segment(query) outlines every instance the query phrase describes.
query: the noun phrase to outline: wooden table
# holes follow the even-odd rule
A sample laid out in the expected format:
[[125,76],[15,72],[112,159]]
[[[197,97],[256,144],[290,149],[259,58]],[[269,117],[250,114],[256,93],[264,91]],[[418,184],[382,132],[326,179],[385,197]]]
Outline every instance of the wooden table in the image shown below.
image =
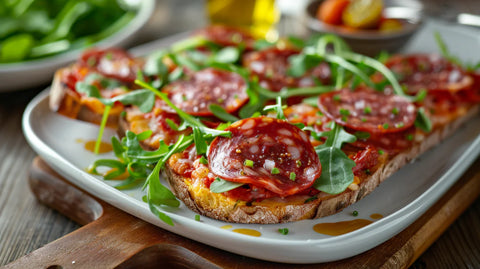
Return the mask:
[[[79,225],[46,206],[38,203],[28,188],[27,181],[28,168],[36,155],[31,149],[26,142],[21,129],[21,119],[24,108],[33,97],[48,85],[42,85],[37,88],[14,92],[0,94],[0,265],[5,265],[56,239],[77,229]],[[445,233],[413,264],[411,268],[478,268],[480,264],[480,199],[477,199]],[[206,24],[202,11],[204,2],[199,1],[159,1],[155,15],[136,43],[141,43]],[[470,0],[450,2],[459,11],[475,13],[480,14],[480,3]],[[442,5],[434,1],[425,1],[430,4]]]

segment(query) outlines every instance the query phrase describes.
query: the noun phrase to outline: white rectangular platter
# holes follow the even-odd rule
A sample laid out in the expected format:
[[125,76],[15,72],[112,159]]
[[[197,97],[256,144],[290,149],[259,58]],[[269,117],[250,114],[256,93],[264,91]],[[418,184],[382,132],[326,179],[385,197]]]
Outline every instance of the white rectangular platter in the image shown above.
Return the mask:
[[[50,111],[48,107],[48,89],[31,101],[23,116],[23,128],[26,139],[32,148],[57,171],[74,184],[118,208],[160,227],[183,236],[235,253],[269,261],[292,263],[315,263],[332,261],[350,257],[368,250],[384,242],[407,227],[418,218],[448,190],[479,155],[480,151],[480,119],[478,115],[463,126],[451,137],[403,168],[385,181],[372,193],[357,203],[335,215],[315,220],[308,220],[285,224],[261,225],[231,224],[203,217],[198,221],[194,219],[196,214],[182,204],[179,208],[164,208],[165,212],[173,219],[175,226],[170,226],[155,217],[140,198],[144,195],[140,189],[120,191],[112,187],[111,183],[85,172],[86,168],[98,158],[114,157],[112,154],[95,155],[84,148],[84,141],[95,140],[99,128],[91,124],[66,118]],[[443,24],[429,20],[406,48],[404,52],[438,52],[433,35],[433,31],[439,31],[454,54],[465,60],[476,61],[480,60],[480,35],[477,31]],[[368,219],[374,221],[370,225],[340,236],[327,236],[314,231],[313,226],[318,223],[347,221],[359,218]],[[145,55],[155,49],[167,46],[183,36],[177,36],[167,40],[162,40],[136,48],[132,52],[136,55]],[[254,236],[233,232],[241,227],[259,232],[261,236]],[[103,137],[106,142],[114,134],[114,130],[107,130]],[[383,215],[383,218],[376,220],[369,218],[373,213]],[[288,228],[288,235],[283,235],[277,231],[281,228]],[[354,217],[352,211],[358,211],[359,215]]]

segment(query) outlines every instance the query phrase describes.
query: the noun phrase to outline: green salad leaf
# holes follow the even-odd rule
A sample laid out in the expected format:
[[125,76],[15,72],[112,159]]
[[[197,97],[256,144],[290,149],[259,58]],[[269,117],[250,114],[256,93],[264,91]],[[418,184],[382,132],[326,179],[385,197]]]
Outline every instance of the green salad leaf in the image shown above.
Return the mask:
[[332,123],[332,130],[315,134],[319,137],[327,137],[325,143],[316,147],[315,149],[319,157],[322,167],[322,172],[320,177],[314,182],[314,187],[319,190],[331,194],[337,194],[343,192],[353,181],[354,176],[352,169],[356,164],[340,149],[344,143],[352,143],[356,141],[356,137],[348,133],[339,125],[335,123]]

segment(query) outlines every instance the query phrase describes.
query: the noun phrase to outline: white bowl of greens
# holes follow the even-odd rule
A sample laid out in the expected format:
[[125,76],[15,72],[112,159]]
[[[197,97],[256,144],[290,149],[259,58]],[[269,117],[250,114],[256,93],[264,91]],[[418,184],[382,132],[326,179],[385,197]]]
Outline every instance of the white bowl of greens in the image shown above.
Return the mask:
[[52,80],[55,70],[74,61],[85,48],[93,46],[98,47],[124,47],[129,44],[140,30],[148,21],[154,9],[156,0],[33,0],[21,1],[0,1],[0,55],[0,92],[14,91],[42,85]]

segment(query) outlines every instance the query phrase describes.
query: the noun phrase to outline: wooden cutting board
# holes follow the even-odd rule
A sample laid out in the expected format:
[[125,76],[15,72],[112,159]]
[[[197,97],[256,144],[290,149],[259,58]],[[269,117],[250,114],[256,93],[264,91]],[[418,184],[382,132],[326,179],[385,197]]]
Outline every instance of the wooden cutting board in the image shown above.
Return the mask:
[[69,183],[50,168],[41,158],[37,157],[31,165],[29,181],[31,189],[39,201],[51,207],[84,226],[73,232],[7,265],[6,268],[180,268],[322,268],[406,268],[416,260],[480,194],[480,158],[471,167],[458,181],[437,203],[412,225],[386,242],[364,253],[348,259],[324,264],[305,265],[279,264],[246,257],[224,251],[180,236],[164,230],[139,219],[87,194]]

